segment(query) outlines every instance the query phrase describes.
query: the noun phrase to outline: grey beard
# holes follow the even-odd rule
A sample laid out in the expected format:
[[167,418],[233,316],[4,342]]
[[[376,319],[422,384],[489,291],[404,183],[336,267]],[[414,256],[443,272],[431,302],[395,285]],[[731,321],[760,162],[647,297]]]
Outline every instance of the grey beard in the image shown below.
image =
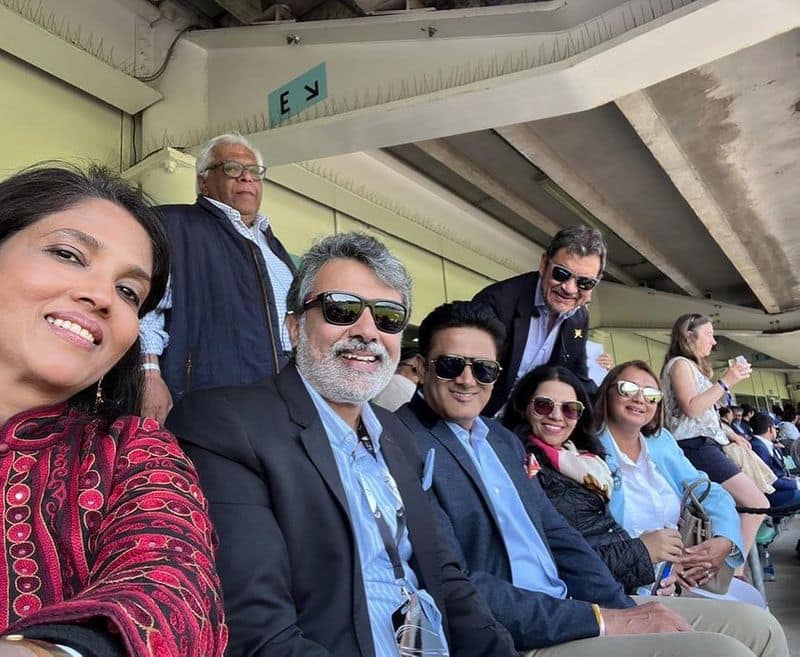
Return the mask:
[[[298,369],[319,394],[328,401],[336,403],[363,403],[372,399],[387,385],[395,371],[397,362],[391,359],[385,347],[376,343],[366,343],[356,339],[343,339],[334,344],[328,352],[324,353],[317,351],[310,342],[305,330],[305,323],[301,320],[298,333],[298,340],[295,357]],[[338,355],[342,352],[356,350],[372,353],[378,357],[379,367],[372,373],[358,371],[346,366]]]

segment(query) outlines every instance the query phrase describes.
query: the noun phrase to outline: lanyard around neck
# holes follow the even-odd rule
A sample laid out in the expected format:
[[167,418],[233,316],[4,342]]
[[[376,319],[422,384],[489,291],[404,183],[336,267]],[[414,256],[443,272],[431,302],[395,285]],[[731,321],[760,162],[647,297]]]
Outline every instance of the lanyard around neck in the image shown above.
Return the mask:
[[[383,464],[386,471],[386,482],[398,502],[395,510],[397,529],[393,537],[390,527],[377,503],[376,497],[362,474],[358,473],[357,477],[367,500],[371,514],[378,528],[379,534],[393,569],[393,573],[396,580],[405,580],[405,573],[399,551],[399,544],[406,526],[404,509],[397,485],[387,467]],[[359,441],[370,455],[377,461],[377,453],[370,437],[360,421],[357,431]]]

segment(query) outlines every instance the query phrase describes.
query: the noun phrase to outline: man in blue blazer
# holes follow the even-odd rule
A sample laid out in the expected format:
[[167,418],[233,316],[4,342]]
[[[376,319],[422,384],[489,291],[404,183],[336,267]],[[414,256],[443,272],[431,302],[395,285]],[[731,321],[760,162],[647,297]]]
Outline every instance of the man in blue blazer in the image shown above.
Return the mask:
[[751,444],[755,452],[770,468],[778,479],[772,484],[776,491],[767,495],[772,507],[789,506],[800,504],[800,479],[790,475],[784,463],[780,452],[776,451],[777,429],[767,413],[757,413],[750,422],[754,435]]
[[[536,479],[528,479],[524,470],[525,453],[519,438],[491,419],[480,417],[499,373],[497,358],[503,339],[503,328],[483,304],[456,301],[436,308],[420,325],[418,367],[423,387],[411,401],[396,413],[415,435],[422,456],[427,456],[425,482],[435,494],[442,527],[467,573],[489,604],[493,614],[510,631],[518,650],[532,650],[534,655],[582,657],[599,655],[634,656],[660,652],[661,641],[668,640],[670,655],[787,655],[786,645],[776,621],[755,606],[660,597],[666,604],[629,598],[596,553],[553,507]],[[655,635],[669,631],[668,637]]]

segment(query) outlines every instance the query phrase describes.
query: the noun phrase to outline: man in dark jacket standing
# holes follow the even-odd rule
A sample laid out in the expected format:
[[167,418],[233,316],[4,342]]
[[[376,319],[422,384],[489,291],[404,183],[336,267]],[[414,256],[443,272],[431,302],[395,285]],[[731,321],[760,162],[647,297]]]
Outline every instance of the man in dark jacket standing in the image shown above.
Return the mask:
[[286,295],[295,270],[291,257],[273,233],[268,218],[259,213],[265,169],[261,155],[242,135],[226,134],[215,137],[204,145],[196,160],[198,200],[192,205],[169,205],[159,207],[170,241],[173,255],[170,286],[158,307],[142,319],[140,329],[146,382],[143,413],[163,422],[173,403],[190,390],[251,383],[278,372],[292,348],[283,322],[286,309]]
[[[589,323],[586,305],[590,302],[593,290],[601,278],[606,263],[606,245],[600,232],[584,226],[564,228],[556,234],[540,260],[539,272],[530,272],[489,286],[473,297],[491,308],[506,330],[506,342],[499,359],[503,370],[484,413],[490,417],[502,408],[518,379],[536,366],[544,364],[558,364],[570,369],[580,378],[588,394],[593,395],[597,387],[588,375],[586,351]],[[613,364],[609,356],[604,354],[600,363],[608,368]]]
[[534,657],[626,657],[662,653],[677,657],[712,656],[786,655],[788,650],[782,631],[775,618],[750,604],[658,597],[659,603],[628,597],[597,554],[552,506],[536,479],[526,477],[524,448],[518,438],[495,421],[479,417],[500,371],[496,358],[503,340],[503,328],[484,305],[467,302],[455,302],[438,307],[421,322],[417,365],[423,390],[396,414],[415,435],[421,456],[433,465],[428,481],[439,503],[442,529],[496,618],[510,631],[518,650],[533,650]]

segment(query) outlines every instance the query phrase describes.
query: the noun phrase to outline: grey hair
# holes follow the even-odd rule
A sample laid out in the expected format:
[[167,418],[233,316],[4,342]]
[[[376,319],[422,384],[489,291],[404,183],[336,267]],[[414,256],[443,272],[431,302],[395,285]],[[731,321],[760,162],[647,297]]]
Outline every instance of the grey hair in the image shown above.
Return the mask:
[[301,257],[296,274],[287,293],[287,310],[297,315],[302,315],[304,302],[311,296],[318,275],[323,266],[334,259],[353,259],[367,266],[379,280],[400,293],[404,304],[408,307],[410,315],[411,301],[411,279],[405,267],[386,247],[383,243],[368,234],[356,232],[349,232],[326,237],[314,243],[310,249]]
[[601,261],[600,274],[604,271],[606,263],[607,247],[604,238],[599,230],[586,226],[581,225],[563,228],[554,236],[546,250],[546,255],[549,261],[555,253],[561,249],[565,249],[567,253],[583,257],[594,255],[599,256]]
[[197,175],[196,186],[196,191],[199,195],[201,192],[199,179],[207,177],[208,173],[208,168],[214,164],[214,150],[221,145],[236,144],[244,146],[253,153],[259,165],[263,166],[263,157],[259,150],[252,145],[245,137],[238,133],[225,133],[212,138],[203,145],[197,157],[195,166]]

